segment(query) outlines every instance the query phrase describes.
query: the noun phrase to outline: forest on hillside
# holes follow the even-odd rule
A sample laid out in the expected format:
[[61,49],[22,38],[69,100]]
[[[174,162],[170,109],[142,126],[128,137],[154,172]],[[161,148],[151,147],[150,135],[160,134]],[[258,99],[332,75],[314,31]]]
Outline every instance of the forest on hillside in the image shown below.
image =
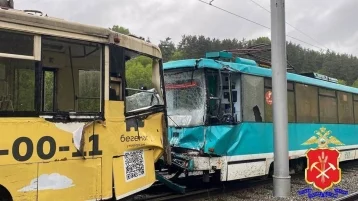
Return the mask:
[[[329,50],[320,52],[304,48],[297,44],[291,42],[287,42],[287,60],[290,66],[294,67],[294,73],[316,72],[338,79],[341,84],[358,87],[358,59],[356,56],[345,54],[339,54]],[[189,35],[184,35],[178,44],[173,43],[170,38],[160,41],[159,48],[160,46],[163,56],[164,62],[172,60],[195,58],[204,58],[206,52],[227,50],[240,49],[246,49],[252,46],[266,44],[269,48],[271,42],[269,38],[265,37],[250,40],[226,39],[221,40],[214,38],[205,37],[204,35],[195,36]],[[270,59],[271,55],[270,50],[262,53],[257,53],[258,58]],[[245,55],[240,55],[240,57],[244,57],[254,59],[253,57]]]
[[[351,86],[358,87],[358,58],[350,54],[340,54],[331,50],[323,51],[317,51],[310,49],[304,48],[298,44],[287,42],[287,60],[290,66],[294,67],[294,73],[315,72],[320,73],[334,78],[339,79],[339,83]],[[204,58],[206,52],[227,50],[248,48],[257,45],[266,44],[269,48],[271,42],[269,38],[265,37],[260,37],[256,39],[249,40],[233,38],[229,39],[221,39],[207,37],[203,35],[183,35],[178,44],[176,44],[168,37],[160,41],[159,46],[162,52],[164,62],[172,60],[195,58]],[[131,34],[128,29],[118,26],[113,26],[112,30],[127,34]],[[257,56],[270,59],[271,54],[270,50],[262,53],[258,53]],[[250,58],[250,56],[244,55],[240,55],[240,57]],[[146,40],[151,41],[148,37]]]

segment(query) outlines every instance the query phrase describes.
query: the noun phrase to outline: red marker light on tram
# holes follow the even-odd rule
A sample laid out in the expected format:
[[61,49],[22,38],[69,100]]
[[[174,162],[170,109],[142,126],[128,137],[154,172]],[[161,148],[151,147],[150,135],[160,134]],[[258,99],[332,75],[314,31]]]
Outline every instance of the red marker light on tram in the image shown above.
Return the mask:
[[120,44],[120,39],[119,34],[115,33],[113,35],[113,39],[114,43],[118,44],[119,42]]
[[120,43],[120,39],[118,35],[117,35],[115,36],[114,37],[114,42],[116,43]]

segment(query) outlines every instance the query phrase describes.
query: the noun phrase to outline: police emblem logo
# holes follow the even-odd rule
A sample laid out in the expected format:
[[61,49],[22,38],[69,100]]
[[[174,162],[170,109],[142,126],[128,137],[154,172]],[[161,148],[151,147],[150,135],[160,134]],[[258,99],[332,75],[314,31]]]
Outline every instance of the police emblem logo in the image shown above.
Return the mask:
[[322,191],[322,192],[330,188],[335,184],[338,184],[341,180],[341,170],[339,167],[339,154],[338,150],[334,149],[322,148],[317,149],[311,149],[306,153],[307,159],[307,167],[305,171],[305,179],[307,183],[312,184],[316,188]]
[[307,162],[307,167],[305,171],[305,179],[307,183],[312,184],[316,188],[322,191],[324,191],[330,188],[335,184],[338,184],[341,180],[341,170],[339,167],[339,159],[340,155],[339,150],[327,147],[329,144],[340,145],[345,145],[335,137],[331,135],[331,131],[327,130],[327,129],[323,127],[314,133],[318,136],[314,136],[309,139],[301,145],[319,144],[317,149],[310,149],[306,152]]
[[327,129],[323,127],[316,131],[315,130],[315,134],[319,137],[313,136],[301,145],[307,145],[318,144],[318,147],[321,148],[328,148],[329,143],[330,144],[339,145],[344,145],[343,143],[339,141],[336,137],[332,136],[328,136],[331,134],[331,131],[327,130]]
[[[313,136],[301,145],[308,145],[317,144],[319,148],[313,148],[309,149],[306,153],[307,162],[307,166],[305,170],[305,179],[307,183],[312,185],[323,193],[324,192],[340,182],[341,180],[341,170],[339,166],[339,160],[340,154],[338,150],[334,148],[329,148],[329,144],[338,145],[345,145],[335,137],[331,135],[331,131],[327,130],[326,128],[322,127],[318,131],[314,131],[317,136]],[[336,191],[340,189],[335,189]]]

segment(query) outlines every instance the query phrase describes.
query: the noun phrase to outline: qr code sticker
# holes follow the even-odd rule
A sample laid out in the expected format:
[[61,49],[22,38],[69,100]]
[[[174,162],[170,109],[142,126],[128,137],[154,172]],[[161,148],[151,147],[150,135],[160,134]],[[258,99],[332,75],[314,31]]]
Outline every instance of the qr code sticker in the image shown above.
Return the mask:
[[126,181],[129,181],[145,176],[145,168],[144,151],[142,150],[135,150],[137,151],[132,151],[124,152],[124,161],[125,169]]

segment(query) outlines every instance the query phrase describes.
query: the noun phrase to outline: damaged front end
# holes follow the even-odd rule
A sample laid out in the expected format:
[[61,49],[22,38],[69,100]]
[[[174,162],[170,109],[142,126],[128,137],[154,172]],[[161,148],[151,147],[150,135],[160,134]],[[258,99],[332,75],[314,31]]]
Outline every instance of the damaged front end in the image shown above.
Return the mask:
[[202,175],[205,177],[212,173],[218,173],[223,166],[224,162],[222,155],[216,154],[213,149],[207,149],[205,141],[206,137],[207,130],[205,126],[198,126],[194,127],[179,128],[170,127],[168,133],[170,145],[171,146],[172,164],[168,168],[169,174],[174,174],[173,179],[179,178],[181,176],[191,176]]

